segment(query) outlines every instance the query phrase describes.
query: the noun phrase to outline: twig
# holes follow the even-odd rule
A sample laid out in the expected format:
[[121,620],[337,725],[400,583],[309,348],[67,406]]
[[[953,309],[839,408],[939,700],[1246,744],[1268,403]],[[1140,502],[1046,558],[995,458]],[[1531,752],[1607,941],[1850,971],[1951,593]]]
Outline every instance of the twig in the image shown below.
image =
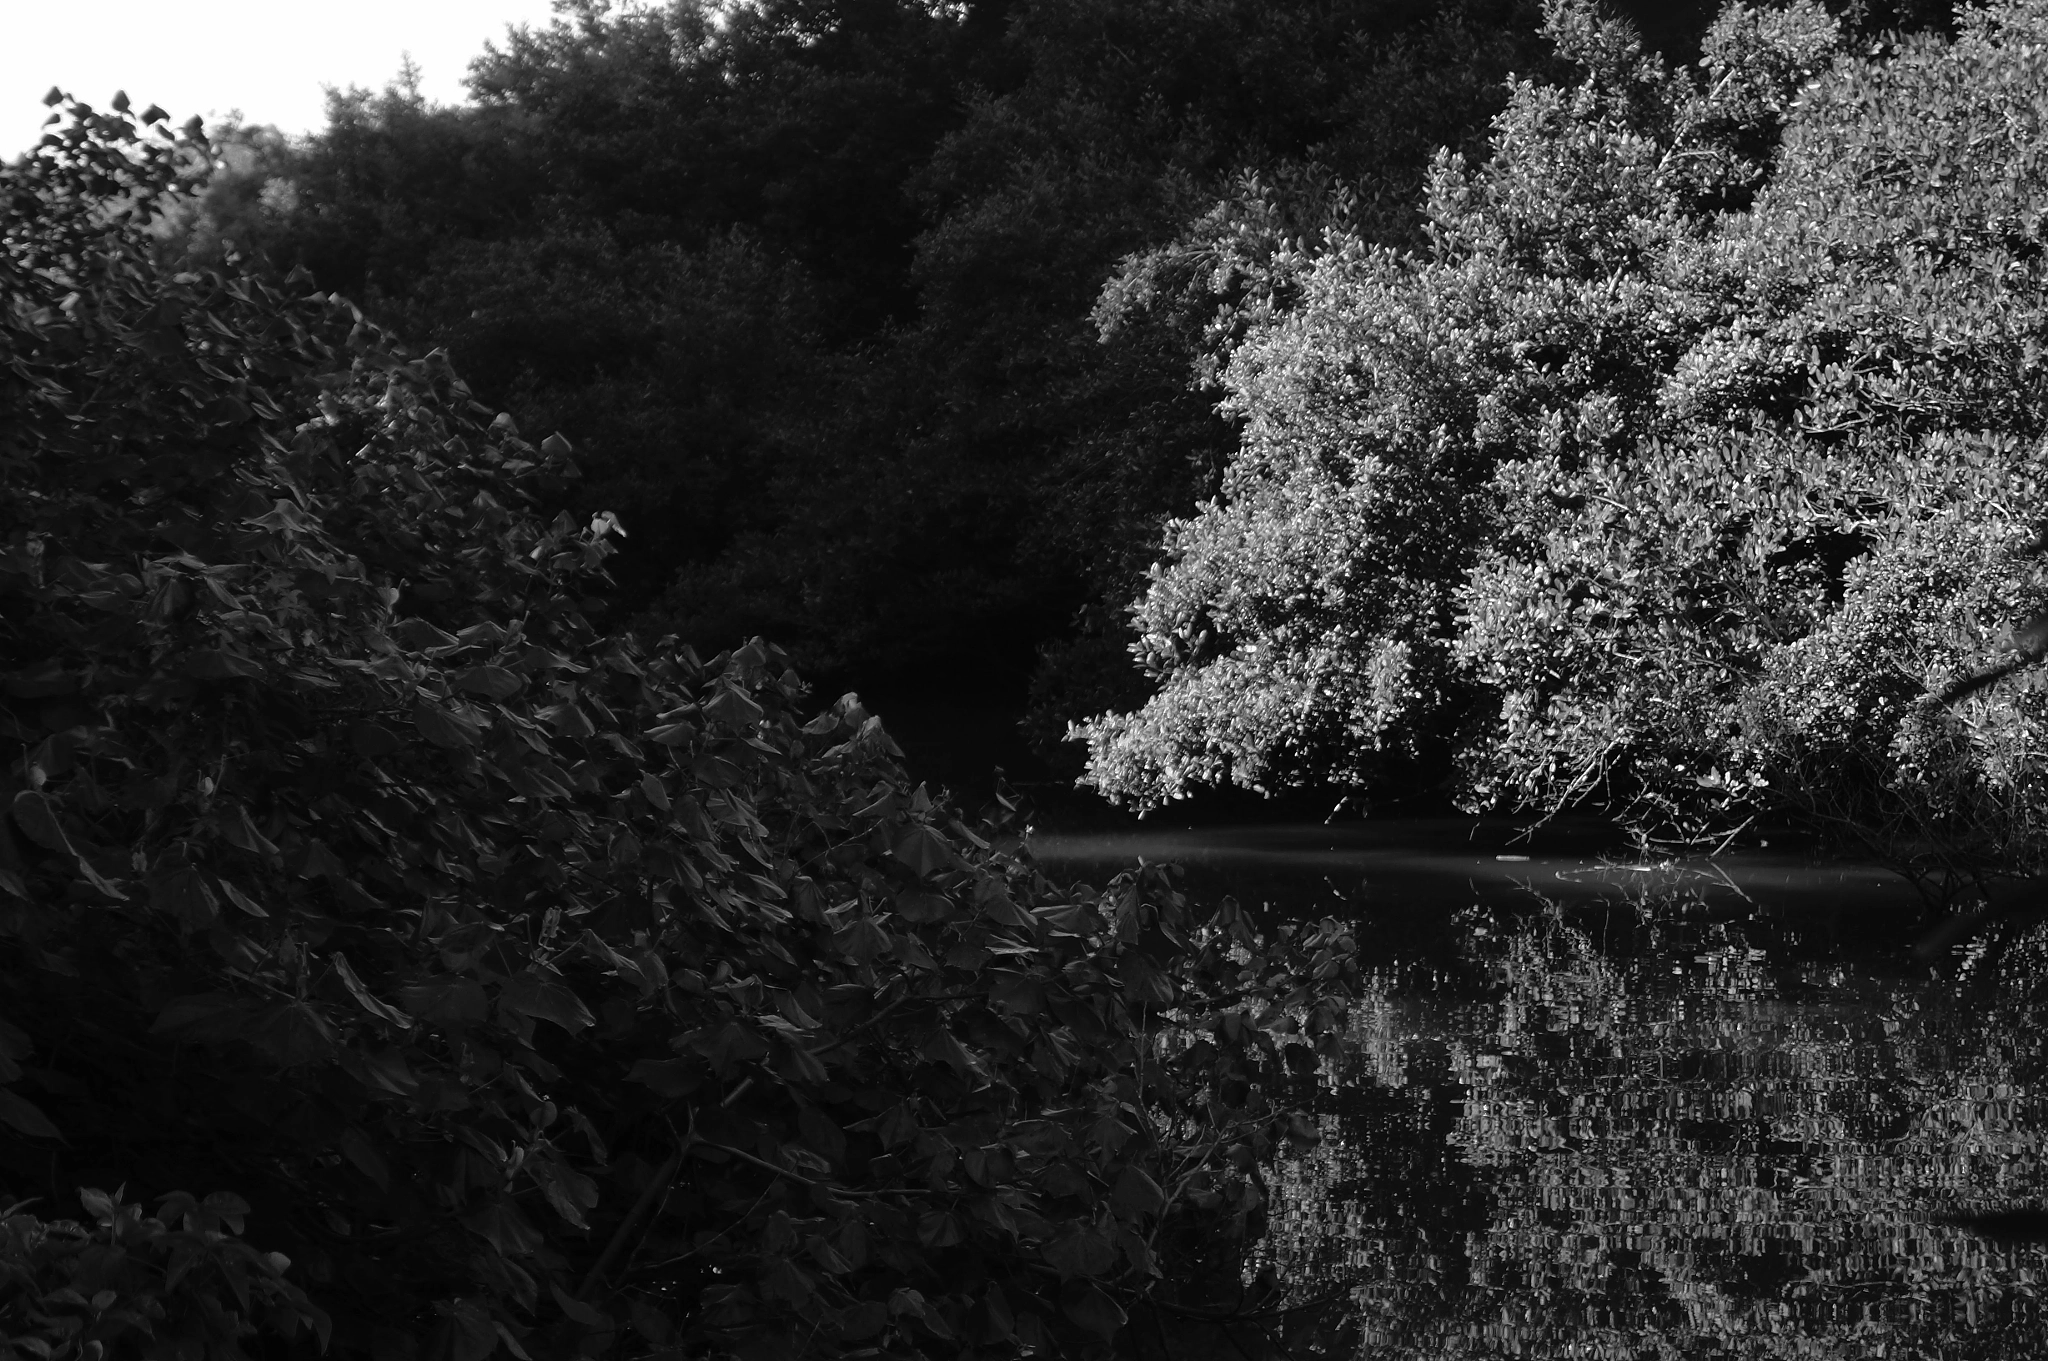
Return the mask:
[[769,1193],[770,1188],[764,1189],[755,1201],[730,1224],[709,1239],[690,1248],[674,1257],[653,1264],[644,1270],[659,1271],[680,1263],[713,1245],[747,1220]]
[[664,1194],[680,1165],[689,1141],[687,1137],[664,1162],[618,1227],[577,1291],[577,1297],[586,1301],[619,1254],[629,1234],[656,1199]]
[[929,1196],[940,1193],[929,1188],[911,1187],[888,1187],[869,1190],[840,1187],[814,1179],[739,1149],[709,1140],[698,1138],[692,1141],[692,1147],[713,1149],[808,1187],[825,1188],[833,1194],[854,1198],[876,1198],[887,1195]]

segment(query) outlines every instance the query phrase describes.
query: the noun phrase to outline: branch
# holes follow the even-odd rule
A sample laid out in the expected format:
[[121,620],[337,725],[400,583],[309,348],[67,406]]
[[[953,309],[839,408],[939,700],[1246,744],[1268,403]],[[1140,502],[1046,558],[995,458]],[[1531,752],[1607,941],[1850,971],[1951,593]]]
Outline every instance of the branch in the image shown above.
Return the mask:
[[876,1198],[888,1195],[930,1196],[942,1193],[931,1188],[909,1187],[889,1187],[870,1189],[855,1189],[812,1178],[736,1148],[701,1138],[692,1139],[691,1147],[713,1149],[805,1186],[825,1190],[833,1194],[854,1198]]
[[578,1299],[587,1301],[624,1246],[628,1236],[658,1197],[665,1194],[683,1159],[688,1142],[687,1137],[683,1145],[677,1147],[663,1163],[614,1233],[597,1261],[586,1275],[576,1294]]

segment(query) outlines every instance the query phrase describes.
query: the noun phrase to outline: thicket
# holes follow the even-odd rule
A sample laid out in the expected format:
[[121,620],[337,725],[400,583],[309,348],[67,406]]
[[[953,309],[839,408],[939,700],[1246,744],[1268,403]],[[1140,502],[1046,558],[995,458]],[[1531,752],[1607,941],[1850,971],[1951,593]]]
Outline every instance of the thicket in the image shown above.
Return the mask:
[[758,642],[713,657],[592,627],[615,521],[534,514],[576,475],[565,438],[532,442],[468,390],[440,350],[415,356],[341,298],[234,266],[194,267],[166,219],[219,149],[117,99],[111,112],[71,103],[36,153],[0,171],[0,1134],[0,1356],[40,1361],[324,1355],[476,1361],[489,1357],[1103,1354],[1134,1316],[1210,1317],[1238,1282],[1238,1249],[1260,1226],[1262,1159],[1314,1133],[1281,1097],[1337,1043],[1353,941],[1332,922],[1261,935],[1232,904],[1193,904],[1152,866],[1097,889],[1050,884],[1020,852],[1003,812],[973,827],[905,775],[885,729],[851,697],[816,711],[780,651]]
[[[1543,64],[1534,1],[977,0],[967,4],[775,2],[741,7],[570,5],[553,28],[509,36],[474,67],[471,105],[430,109],[400,87],[337,99],[327,129],[297,148],[257,136],[225,149],[194,242],[306,268],[402,334],[445,347],[480,393],[529,422],[576,431],[587,479],[566,496],[578,517],[615,508],[630,534],[613,560],[616,611],[693,638],[773,637],[811,671],[925,697],[995,696],[1015,715],[1035,671],[1044,745],[1057,745],[1068,719],[1137,695],[1120,636],[1120,608],[1141,581],[1163,520],[1210,493],[1233,436],[1195,375],[1214,310],[1257,306],[1258,274],[1281,239],[1340,215],[1374,237],[1411,238],[1414,188],[1437,146],[1476,147],[1510,72]],[[1177,245],[1178,270],[1154,270],[1157,307],[1121,307],[1105,343],[1097,295],[1125,257]]]
[[1584,802],[1627,812],[1647,836],[1725,837],[1753,818],[1796,818],[1939,880],[2048,865],[2041,680],[2026,670],[1945,705],[1936,701],[1984,665],[2038,658],[2047,394],[2041,357],[2048,310],[2048,5],[2014,0],[1960,11],[1957,33],[1861,44],[1815,3],[1724,10],[1695,69],[1672,69],[1586,7],[1554,5],[1546,27],[1576,77],[1516,82],[1484,159],[1441,155],[1429,176],[1426,245],[1397,251],[1341,231],[1290,258],[1293,300],[1231,349],[1222,379],[1245,433],[1216,499],[1176,525],[1135,618],[1155,694],[1086,725],[1092,781],[1116,797],[1151,806],[1207,783],[1387,785],[1388,771],[1440,759],[1465,800],[1553,810]]

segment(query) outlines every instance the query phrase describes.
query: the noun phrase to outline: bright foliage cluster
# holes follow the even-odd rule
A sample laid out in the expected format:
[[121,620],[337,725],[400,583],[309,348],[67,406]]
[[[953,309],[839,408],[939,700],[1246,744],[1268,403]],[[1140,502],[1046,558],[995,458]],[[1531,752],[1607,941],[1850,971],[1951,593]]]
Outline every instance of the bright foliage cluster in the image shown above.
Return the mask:
[[757,642],[714,657],[595,632],[586,620],[614,524],[537,520],[527,508],[575,472],[560,436],[533,445],[475,401],[439,354],[411,358],[340,299],[181,264],[160,246],[159,220],[210,148],[118,107],[77,106],[34,156],[0,173],[0,1264],[0,1357],[45,1360],[310,1354],[376,1357],[1004,1355],[1102,1352],[1134,1310],[1206,1311],[1188,1252],[1209,1252],[1226,1282],[1260,1218],[1259,1160],[1309,1128],[1271,1097],[1336,1045],[1351,939],[1332,923],[1265,941],[1233,906],[1197,907],[1156,867],[1096,889],[1048,883],[999,820],[976,831],[906,778],[889,737],[851,696],[816,714],[777,650]]
[[2045,857],[2042,695],[2029,681],[2005,682],[1950,712],[1927,700],[1979,664],[2040,645],[2007,630],[2048,602],[2038,565],[2048,397],[2048,5],[2011,0],[1964,13],[1959,33],[1852,50],[1818,4],[1728,8],[1709,33],[1699,69],[1670,71],[1582,4],[1552,3],[1546,30],[1582,76],[1576,84],[1516,83],[1483,162],[1440,157],[1428,188],[1429,246],[1415,253],[1373,249],[1339,231],[1293,251],[1290,305],[1248,331],[1230,354],[1223,381],[1244,433],[1220,498],[1174,528],[1135,621],[1157,692],[1139,709],[1083,724],[1098,787],[1145,806],[1227,779],[1262,789],[1318,779],[1368,787],[1435,755],[1455,755],[1466,799],[1552,809],[1589,799],[1632,810],[1648,832],[1724,830],[1759,812],[1805,816],[1930,871]]

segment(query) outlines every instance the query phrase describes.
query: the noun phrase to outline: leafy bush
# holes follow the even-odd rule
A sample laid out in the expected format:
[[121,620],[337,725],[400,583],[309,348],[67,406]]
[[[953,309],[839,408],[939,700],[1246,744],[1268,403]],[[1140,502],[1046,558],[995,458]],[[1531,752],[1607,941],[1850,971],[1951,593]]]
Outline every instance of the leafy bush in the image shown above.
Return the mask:
[[306,1333],[327,1346],[329,1319],[283,1276],[291,1262],[280,1253],[259,1253],[240,1239],[248,1206],[233,1194],[215,1193],[200,1201],[181,1191],[165,1195],[156,1216],[144,1217],[140,1206],[123,1204],[121,1194],[84,1187],[79,1197],[95,1222],[90,1228],[68,1220],[45,1222],[17,1204],[0,1213],[0,1354],[9,1359],[130,1355],[140,1347],[168,1356],[240,1356],[240,1341],[263,1329],[287,1339]]
[[1953,41],[1929,36],[1852,54],[1818,5],[1727,9],[1707,37],[1700,72],[1669,72],[1580,5],[1553,5],[1548,30],[1583,73],[1576,87],[1518,83],[1483,164],[1441,160],[1429,189],[1430,247],[1398,255],[1341,238],[1305,267],[1298,302],[1247,334],[1225,375],[1247,430],[1221,499],[1179,526],[1138,617],[1142,656],[1162,680],[1144,707],[1087,725],[1096,783],[1143,804],[1213,781],[1373,783],[1379,758],[1451,747],[1465,799],[1550,810],[1588,799],[1630,811],[1646,834],[1722,835],[1755,815],[1800,817],[1937,878],[2048,860],[2038,814],[2040,707],[2030,683],[1986,689],[1949,714],[1928,702],[1984,659],[2034,646],[2001,631],[2041,609],[2043,582],[2029,546],[2042,513],[2043,220],[2048,210],[2048,8],[2018,1],[1970,12]]
[[1259,1226],[1258,1160],[1310,1128],[1268,1094],[1336,1046],[1352,939],[1332,922],[1264,939],[1233,905],[1197,906],[1156,866],[1100,890],[1048,883],[999,819],[977,831],[906,778],[883,726],[851,696],[812,716],[781,653],[759,641],[703,661],[689,647],[597,633],[587,620],[616,524],[531,514],[576,472],[560,435],[533,445],[475,401],[439,352],[413,358],[342,300],[235,272],[186,269],[160,242],[166,210],[212,153],[194,124],[178,137],[118,105],[107,114],[83,106],[0,183],[0,724],[8,745],[0,845],[0,1184],[60,1212],[78,1187],[126,1185],[128,1197],[84,1191],[90,1229],[14,1207],[0,1232],[0,1318],[21,1355],[234,1357],[254,1329],[266,1353],[419,1356],[946,1354],[1104,1351],[1132,1309],[1203,1311],[1201,1279],[1171,1282],[1170,1252],[1229,1253]]

